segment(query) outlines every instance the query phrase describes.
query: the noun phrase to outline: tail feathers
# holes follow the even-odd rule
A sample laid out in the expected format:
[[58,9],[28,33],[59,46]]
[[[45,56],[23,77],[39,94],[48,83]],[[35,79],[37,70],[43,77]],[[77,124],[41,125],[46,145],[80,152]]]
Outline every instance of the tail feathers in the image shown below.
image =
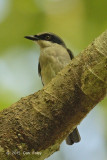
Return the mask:
[[66,140],[66,143],[69,145],[71,145],[75,143],[78,143],[81,139],[79,132],[77,128],[75,128],[72,133],[70,133]]

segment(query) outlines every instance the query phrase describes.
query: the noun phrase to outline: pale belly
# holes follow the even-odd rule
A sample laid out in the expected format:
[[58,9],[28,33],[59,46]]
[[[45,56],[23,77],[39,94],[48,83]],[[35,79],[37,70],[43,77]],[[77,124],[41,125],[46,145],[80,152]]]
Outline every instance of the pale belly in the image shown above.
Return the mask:
[[53,62],[54,63],[50,62],[52,63],[48,63],[46,66],[42,67],[41,72],[42,77],[42,81],[44,85],[48,84],[52,79],[53,78],[54,78],[61,69],[63,69],[64,66],[60,64],[58,65],[57,63]]

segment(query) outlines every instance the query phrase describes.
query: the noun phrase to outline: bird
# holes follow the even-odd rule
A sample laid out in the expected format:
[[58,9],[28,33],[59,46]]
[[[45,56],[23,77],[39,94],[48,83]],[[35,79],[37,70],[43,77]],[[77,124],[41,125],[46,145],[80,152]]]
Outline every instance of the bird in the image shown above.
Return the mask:
[[[69,64],[74,57],[73,54],[70,49],[67,48],[66,45],[62,39],[57,35],[51,32],[45,32],[30,36],[26,36],[24,37],[35,42],[40,46],[40,54],[38,66],[38,72],[39,76],[41,76],[42,83],[44,86],[48,84],[58,73],[60,71],[68,64]],[[81,139],[79,132],[77,128],[77,126],[68,136],[66,139],[66,143],[69,145],[71,145],[80,141]]]

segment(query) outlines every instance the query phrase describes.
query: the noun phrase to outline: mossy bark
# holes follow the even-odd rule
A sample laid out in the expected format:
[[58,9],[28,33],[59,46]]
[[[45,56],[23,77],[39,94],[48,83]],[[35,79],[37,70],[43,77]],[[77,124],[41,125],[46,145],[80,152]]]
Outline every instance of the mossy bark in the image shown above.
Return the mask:
[[60,72],[58,74],[50,83],[41,90],[20,100],[7,109],[3,110],[0,114],[0,159],[4,160],[6,159],[15,160],[19,159],[26,160],[42,160],[49,156],[53,153],[59,149],[60,144],[67,136],[81,121],[93,108],[94,106],[104,98],[107,92],[107,31],[106,31],[101,35],[90,45],[81,53],[71,61],[71,63]]

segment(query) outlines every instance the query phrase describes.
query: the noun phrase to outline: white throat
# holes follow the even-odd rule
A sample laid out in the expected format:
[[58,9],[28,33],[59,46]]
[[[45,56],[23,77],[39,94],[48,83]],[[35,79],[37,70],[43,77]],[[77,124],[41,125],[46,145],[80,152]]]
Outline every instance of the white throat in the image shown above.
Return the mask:
[[42,48],[49,47],[53,45],[55,43],[49,42],[51,41],[42,40],[38,40],[37,42],[41,49]]

